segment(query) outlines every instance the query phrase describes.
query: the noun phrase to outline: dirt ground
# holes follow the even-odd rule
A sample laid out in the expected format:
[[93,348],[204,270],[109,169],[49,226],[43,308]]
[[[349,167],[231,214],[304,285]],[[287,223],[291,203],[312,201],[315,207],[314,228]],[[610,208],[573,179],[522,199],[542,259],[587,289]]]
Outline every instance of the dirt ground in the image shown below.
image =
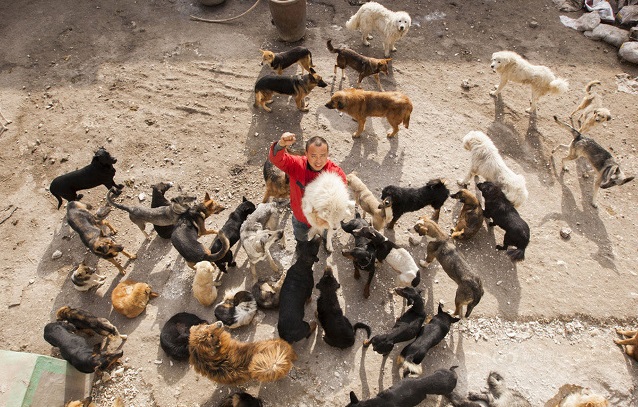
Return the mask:
[[[307,114],[297,111],[292,100],[276,96],[271,114],[253,109],[253,85],[269,69],[260,66],[259,48],[284,50],[292,46],[278,41],[266,1],[234,24],[218,25],[189,21],[190,13],[217,19],[238,14],[253,3],[247,0],[229,0],[222,6],[206,9],[195,2],[179,0],[127,1],[58,1],[50,2],[20,1],[0,3],[0,109],[12,122],[0,137],[0,219],[0,308],[0,348],[45,354],[57,354],[42,338],[42,329],[62,304],[82,308],[108,318],[129,336],[122,365],[107,382],[97,381],[93,397],[100,407],[119,394],[129,406],[216,406],[221,399],[240,388],[261,396],[267,406],[345,406],[351,389],[365,399],[401,380],[395,361],[403,343],[386,358],[361,347],[362,333],[353,348],[341,352],[323,343],[320,329],[308,340],[294,344],[300,358],[288,377],[275,383],[219,386],[196,374],[186,363],[172,363],[159,347],[160,328],[174,314],[183,310],[214,321],[213,309],[201,306],[190,293],[193,274],[169,243],[153,234],[149,242],[123,212],[114,209],[109,218],[119,230],[117,240],[139,256],[127,265],[127,278],[146,281],[160,294],[139,317],[129,320],[111,310],[110,292],[121,279],[113,265],[90,254],[71,230],[47,188],[54,177],[85,165],[99,146],[104,146],[118,159],[116,181],[128,183],[122,199],[137,204],[143,192],[149,204],[152,183],[169,180],[201,198],[207,191],[232,209],[245,197],[259,203],[263,193],[262,166],[268,146],[284,131],[294,131],[302,141],[319,134],[330,141],[332,158],[347,172],[354,171],[378,194],[385,185],[418,186],[437,176],[455,180],[466,173],[470,158],[460,141],[470,129],[488,132],[513,170],[526,176],[530,199],[519,210],[533,232],[524,262],[513,264],[493,247],[502,239],[502,230],[482,230],[473,240],[457,245],[483,281],[485,295],[468,320],[461,321],[423,361],[424,373],[458,364],[458,392],[480,391],[490,370],[497,370],[536,406],[542,406],[566,382],[589,387],[608,397],[613,406],[638,406],[638,366],[613,343],[614,327],[637,328],[638,293],[636,223],[637,182],[600,192],[598,210],[589,206],[594,174],[582,161],[569,163],[570,171],[561,177],[550,149],[572,137],[552,121],[552,114],[565,118],[582,97],[585,84],[595,78],[614,119],[590,134],[613,153],[627,174],[636,174],[637,95],[619,91],[616,74],[638,75],[638,67],[619,62],[614,48],[561,25],[558,10],[551,1],[396,1],[385,5],[411,13],[413,26],[394,52],[391,75],[382,78],[385,89],[405,92],[415,104],[410,126],[388,141],[386,120],[371,119],[362,138],[353,141],[354,121],[324,107],[332,91],[355,84],[357,76],[350,69],[343,84],[332,77],[335,56],[326,50],[327,38],[371,56],[383,56],[378,38],[369,49],[362,46],[358,34],[345,30],[344,23],[357,9],[343,0],[308,1],[307,37],[299,44],[311,49],[317,70],[331,86],[311,92]],[[362,297],[363,281],[353,280],[352,264],[339,251],[354,244],[347,234],[339,232],[332,256],[322,251],[314,272],[316,281],[327,263],[334,266],[342,287],[342,304],[349,320],[370,323],[374,334],[385,331],[402,312],[402,302],[391,293],[394,276],[385,264],[378,267],[369,300]],[[544,64],[571,83],[569,93],[541,98],[537,117],[528,116],[529,88],[509,84],[498,101],[487,94],[499,78],[489,67],[491,53],[506,49],[518,52],[536,64]],[[434,312],[440,299],[452,310],[455,286],[436,262],[422,272],[427,311]],[[83,259],[109,278],[97,292],[78,292],[70,281],[71,271]],[[276,338],[277,312],[259,312],[252,325],[232,332],[241,341]],[[424,244],[410,245],[411,227],[423,211],[405,215],[387,235],[408,248],[417,259],[424,257]],[[252,285],[244,252],[240,250],[238,267],[224,277],[219,299],[227,288]],[[284,215],[288,248],[273,250],[277,262],[288,268],[294,248],[289,215]],[[460,206],[449,199],[439,221],[446,228],[453,225]],[[102,187],[86,191],[84,201],[100,207],[107,191]],[[209,227],[221,227],[231,209],[209,219]],[[421,403],[425,406],[446,406],[439,395]],[[316,290],[305,319],[314,319]],[[568,241],[558,235],[565,226],[573,231]],[[375,91],[374,80],[365,79],[362,87]],[[259,265],[261,275],[270,273],[266,263]]]

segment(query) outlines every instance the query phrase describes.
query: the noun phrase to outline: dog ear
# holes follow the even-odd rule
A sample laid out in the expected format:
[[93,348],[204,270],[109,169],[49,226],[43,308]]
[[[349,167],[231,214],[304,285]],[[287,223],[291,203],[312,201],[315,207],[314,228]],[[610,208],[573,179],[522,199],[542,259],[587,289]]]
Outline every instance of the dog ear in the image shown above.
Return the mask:
[[210,196],[208,192],[206,192],[204,200],[207,201],[211,200]]
[[354,391],[351,391],[350,394],[350,403],[353,404],[358,404],[359,402],[359,401]]
[[247,202],[248,201],[246,197],[244,196],[242,196],[242,202]]

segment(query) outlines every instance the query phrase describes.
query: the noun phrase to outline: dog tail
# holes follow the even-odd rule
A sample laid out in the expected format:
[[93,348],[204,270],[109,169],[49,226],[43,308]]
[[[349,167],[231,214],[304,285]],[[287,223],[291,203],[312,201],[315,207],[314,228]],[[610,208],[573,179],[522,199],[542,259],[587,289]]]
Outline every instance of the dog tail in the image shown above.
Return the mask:
[[363,329],[365,330],[367,334],[367,338],[369,339],[371,335],[371,329],[368,325],[358,322],[353,326],[355,334],[356,334],[357,329]]
[[403,374],[403,378],[410,376],[420,376],[422,373],[422,365],[418,364],[405,360],[400,354],[397,358],[397,363],[402,364],[403,370],[404,368]]
[[270,382],[278,380],[286,376],[292,367],[294,362],[298,357],[290,344],[281,339],[264,342],[261,351],[255,353],[250,362],[248,369],[252,378],[261,382]]
[[404,115],[403,120],[403,124],[407,130],[408,127],[409,128],[410,117],[412,109],[410,108]]
[[106,197],[108,204],[117,208],[128,212],[130,208],[126,206],[113,201],[112,196],[113,195],[118,196],[121,192],[121,190],[119,190],[115,187],[112,187],[107,193]]
[[592,81],[591,81],[586,85],[585,90],[588,93],[590,93],[591,90],[594,85],[599,85],[602,83],[598,80],[594,80]]
[[558,78],[552,81],[551,81],[549,85],[552,93],[562,93],[566,92],[569,88],[569,85],[567,81],[561,78]]
[[508,249],[506,253],[510,258],[513,261],[520,261],[524,260],[525,256],[525,251],[526,250],[517,248],[515,249]]
[[347,29],[354,31],[358,30],[360,26],[359,14],[358,10],[356,14],[355,14],[347,21],[345,25]]
[[332,40],[330,39],[328,40],[327,41],[327,47],[330,52],[334,53],[338,53],[338,50],[333,47],[331,42]]
[[480,279],[478,285],[472,285],[472,292],[473,298],[471,302],[467,305],[466,313],[465,314],[465,318],[469,318],[470,315],[473,309],[480,301],[484,293]]
[[54,196],[58,201],[58,205],[57,209],[59,210],[62,205],[63,201],[62,199],[59,195],[53,194]]
[[229,240],[224,233],[220,231],[216,237],[222,242],[222,246],[218,252],[214,253],[207,253],[204,259],[210,262],[214,262],[219,260],[223,258],[229,250],[230,244]]

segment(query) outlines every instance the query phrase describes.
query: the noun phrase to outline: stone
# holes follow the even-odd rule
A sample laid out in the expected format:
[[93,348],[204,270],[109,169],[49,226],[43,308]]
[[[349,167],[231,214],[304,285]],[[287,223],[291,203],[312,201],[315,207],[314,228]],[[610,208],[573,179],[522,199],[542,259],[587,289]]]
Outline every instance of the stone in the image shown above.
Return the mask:
[[618,12],[615,19],[621,24],[632,26],[638,24],[638,5],[630,5],[622,7]]
[[62,257],[62,252],[60,250],[56,250],[52,255],[52,259],[54,260],[58,259]]
[[601,22],[600,17],[598,13],[584,13],[580,18],[576,19],[571,18],[566,16],[560,16],[560,20],[562,24],[569,28],[571,28],[581,32],[594,30]]
[[560,235],[564,240],[570,239],[572,231],[570,228],[565,227],[560,230]]
[[638,42],[625,42],[620,48],[618,54],[622,59],[635,64],[638,64]]
[[585,31],[584,35],[591,39],[597,40],[601,40],[605,42],[615,46],[619,48],[621,45],[629,40],[629,31],[613,26],[606,24],[600,24],[591,31]]

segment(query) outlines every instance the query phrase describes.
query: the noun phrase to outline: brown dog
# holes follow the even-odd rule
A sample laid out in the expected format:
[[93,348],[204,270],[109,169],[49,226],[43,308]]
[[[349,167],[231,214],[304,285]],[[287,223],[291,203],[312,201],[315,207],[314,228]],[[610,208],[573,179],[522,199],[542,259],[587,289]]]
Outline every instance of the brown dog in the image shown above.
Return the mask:
[[135,259],[136,255],[126,252],[123,246],[118,244],[105,233],[104,227],[108,228],[112,234],[116,234],[117,230],[105,219],[101,219],[89,212],[92,206],[76,201],[70,201],[67,205],[67,220],[72,229],[77,232],[85,246],[91,250],[91,252],[107,260],[117,267],[122,275],[126,274],[125,270],[115,258],[120,252],[131,259]]
[[190,356],[189,361],[196,371],[213,381],[224,384],[235,385],[244,383],[251,379],[261,382],[270,382],[278,380],[286,376],[292,367],[297,356],[291,345],[281,339],[274,339],[248,343],[244,343],[234,340],[229,333],[225,330],[221,321],[215,323],[195,325],[190,328],[189,347]]
[[298,109],[303,112],[309,111],[305,101],[305,98],[315,86],[324,87],[329,86],[322,80],[321,76],[315,73],[311,73],[306,75],[280,76],[269,75],[261,78],[256,82],[254,90],[255,92],[255,98],[254,107],[261,107],[269,113],[272,109],[266,105],[273,101],[272,97],[274,93],[289,95],[294,97]]
[[598,124],[608,121],[612,119],[609,109],[603,107],[602,97],[592,90],[594,85],[601,85],[600,81],[596,80],[588,83],[585,88],[586,94],[580,104],[571,112],[570,117],[573,124],[573,117],[579,110],[580,112],[577,121],[579,127],[578,130],[580,133],[584,133]]
[[96,334],[109,338],[119,338],[123,341],[127,340],[127,335],[120,334],[118,330],[108,319],[101,317],[97,317],[88,312],[81,309],[77,309],[66,306],[62,306],[56,313],[56,321],[66,321],[74,325],[79,330],[91,335]]
[[373,75],[381,91],[384,90],[381,84],[379,76],[380,72],[388,75],[388,66],[392,58],[378,59],[364,56],[352,50],[345,47],[337,48],[332,47],[331,40],[327,40],[327,44],[328,50],[333,53],[337,53],[337,59],[334,68],[334,74],[336,77],[337,68],[342,68],[342,81],[345,77],[345,69],[348,65],[359,73],[357,87],[360,87],[362,80],[366,77]]
[[623,339],[614,339],[615,344],[624,345],[626,354],[638,361],[638,331],[627,331],[616,329],[616,331],[618,334],[623,336]]
[[481,228],[484,220],[483,211],[479,201],[476,196],[466,189],[460,189],[457,193],[450,195],[451,198],[458,199],[463,205],[455,228],[452,232],[451,237],[460,240],[467,240],[474,236]]
[[406,129],[409,127],[410,114],[413,108],[411,101],[407,96],[399,92],[386,92],[366,91],[352,88],[344,91],[338,91],[333,94],[330,100],[325,106],[330,109],[336,109],[346,113],[359,123],[357,131],[353,134],[353,138],[359,137],[365,128],[366,117],[386,117],[389,123],[392,127],[392,131],[387,133],[388,138],[393,137],[399,132],[399,124],[403,123]]
[[113,307],[117,312],[129,318],[134,318],[141,314],[145,309],[150,299],[160,295],[152,290],[148,284],[131,280],[120,281],[111,294],[111,299]]

